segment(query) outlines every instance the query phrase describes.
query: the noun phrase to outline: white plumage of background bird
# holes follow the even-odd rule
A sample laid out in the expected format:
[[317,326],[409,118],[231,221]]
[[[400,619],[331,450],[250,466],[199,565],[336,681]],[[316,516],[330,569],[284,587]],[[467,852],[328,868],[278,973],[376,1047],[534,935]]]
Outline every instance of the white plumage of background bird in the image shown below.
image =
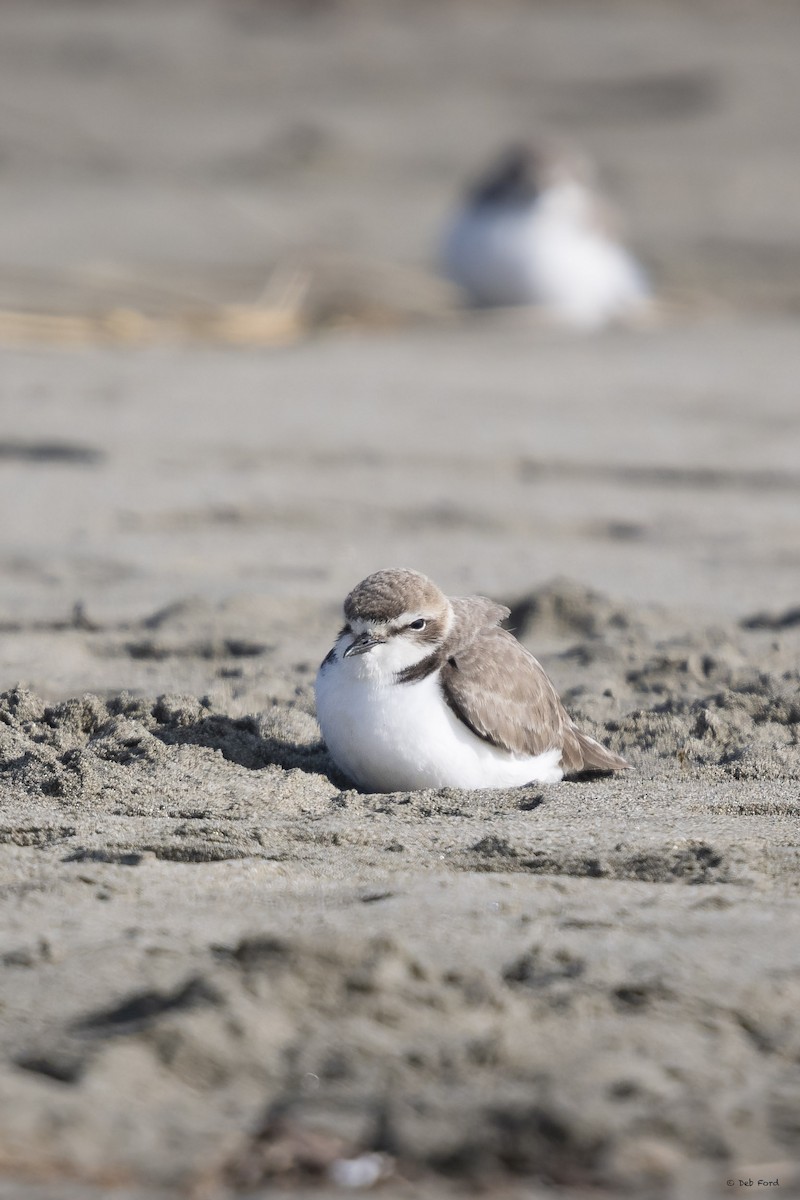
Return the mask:
[[443,274],[461,289],[471,304],[482,307],[533,306],[559,323],[589,330],[617,321],[635,321],[649,315],[651,292],[643,269],[616,237],[608,208],[592,187],[587,163],[551,149],[520,145],[505,152],[471,188],[446,230],[441,253]]

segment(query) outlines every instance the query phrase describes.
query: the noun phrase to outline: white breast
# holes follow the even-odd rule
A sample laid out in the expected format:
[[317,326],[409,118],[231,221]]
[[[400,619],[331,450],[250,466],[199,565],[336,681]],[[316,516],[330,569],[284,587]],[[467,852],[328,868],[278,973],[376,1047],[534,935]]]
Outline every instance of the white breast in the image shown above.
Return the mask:
[[444,700],[438,671],[415,683],[401,684],[360,671],[358,661],[334,659],[321,667],[316,682],[317,713],[324,740],[336,765],[363,790],[383,792],[449,787],[470,789],[518,786],[532,781],[557,782],[563,777],[558,748],[537,756],[515,756],[477,737],[455,715]]

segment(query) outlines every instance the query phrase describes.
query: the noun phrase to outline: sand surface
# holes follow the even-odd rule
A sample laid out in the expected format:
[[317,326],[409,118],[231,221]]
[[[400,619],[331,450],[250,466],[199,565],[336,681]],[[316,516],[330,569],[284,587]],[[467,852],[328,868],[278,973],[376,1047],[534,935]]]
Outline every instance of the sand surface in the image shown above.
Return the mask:
[[[308,266],[307,335],[281,347],[226,348],[162,336],[143,345],[1,346],[0,542],[0,1200],[212,1200],[346,1195],[341,1171],[374,1168],[388,1200],[444,1200],[478,1192],[505,1200],[635,1195],[692,1200],[740,1193],[739,1179],[780,1180],[780,1196],[798,1194],[800,1129],[800,748],[800,438],[798,427],[800,176],[796,148],[798,10],[790,4],[287,4],[55,4],[6,4],[0,19],[0,97],[10,130],[0,165],[0,307],[85,316],[125,305],[168,327],[169,315],[255,301],[278,264]],[[421,568],[454,595],[478,590],[510,605],[516,635],[542,659],[575,718],[633,763],[628,775],[507,791],[360,795],[329,763],[313,713],[313,676],[338,627],[341,598],[367,572],[389,564]],[[459,179],[532,119],[564,129],[597,154],[668,303],[653,328],[578,338],[517,315],[465,315],[430,271],[430,250]]]

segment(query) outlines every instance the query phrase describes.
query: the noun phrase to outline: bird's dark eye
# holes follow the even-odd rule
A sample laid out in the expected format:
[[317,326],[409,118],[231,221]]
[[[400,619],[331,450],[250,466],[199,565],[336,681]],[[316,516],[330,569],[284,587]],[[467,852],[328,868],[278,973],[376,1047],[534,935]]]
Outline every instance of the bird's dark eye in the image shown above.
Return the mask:
[[407,628],[411,630],[418,631],[423,630],[426,626],[426,622],[423,618],[419,618],[409,624]]

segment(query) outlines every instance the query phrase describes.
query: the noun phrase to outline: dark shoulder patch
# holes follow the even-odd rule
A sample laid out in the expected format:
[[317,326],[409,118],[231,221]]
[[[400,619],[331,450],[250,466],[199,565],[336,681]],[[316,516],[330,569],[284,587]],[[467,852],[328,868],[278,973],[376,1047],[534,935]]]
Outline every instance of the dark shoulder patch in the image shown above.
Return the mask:
[[322,668],[333,663],[336,659],[336,646],[338,642],[344,635],[352,633],[351,625],[347,622],[340,630],[338,634],[334,645],[326,656],[321,665]]
[[437,670],[439,668],[441,661],[438,653],[432,653],[421,660],[417,663],[396,674],[396,683],[408,683],[420,681]]

